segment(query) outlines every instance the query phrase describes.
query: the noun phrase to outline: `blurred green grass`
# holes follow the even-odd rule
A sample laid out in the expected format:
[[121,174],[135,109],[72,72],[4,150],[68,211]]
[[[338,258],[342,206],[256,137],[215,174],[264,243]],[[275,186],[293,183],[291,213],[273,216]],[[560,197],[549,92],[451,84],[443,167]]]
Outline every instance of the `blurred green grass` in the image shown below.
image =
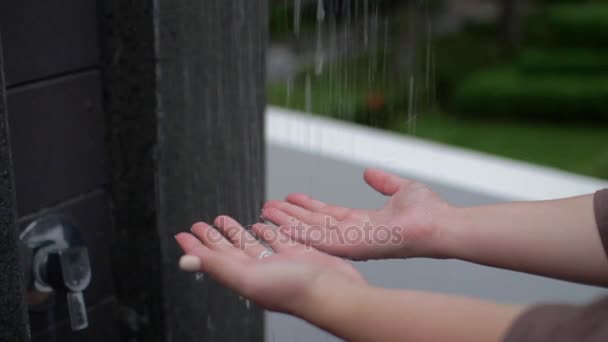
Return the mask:
[[[514,120],[488,120],[480,118],[467,118],[443,113],[424,113],[418,115],[415,124],[408,123],[405,114],[391,126],[392,131],[424,139],[551,167],[579,174],[608,179],[608,126],[581,124],[568,124],[545,122],[529,122]],[[339,94],[334,90],[329,90],[327,85],[312,88],[312,113],[348,121],[353,121],[346,111],[339,114],[333,114],[330,108],[357,108],[360,98],[353,93],[347,94]],[[294,87],[289,106],[285,101],[285,87],[274,85],[269,88],[269,103],[303,111],[305,107],[305,89],[297,83]]]
[[[569,123],[546,121],[529,121],[513,119],[498,120],[481,117],[468,117],[449,113],[437,108],[418,114],[415,126],[407,123],[407,113],[398,108],[392,110],[397,116],[389,127],[391,131],[433,141],[547,166],[579,174],[608,179],[608,124]],[[301,74],[295,79],[289,97],[285,82],[270,84],[267,91],[269,103],[302,111],[307,109],[316,114],[352,122],[355,114],[365,103],[367,94],[371,91],[384,91],[395,97],[405,92],[400,85],[388,82],[369,83],[367,77],[367,68],[356,68],[357,64],[365,63],[366,58],[359,58],[349,66],[342,64],[341,68],[350,68],[352,81],[346,87],[338,87],[325,73],[317,77],[311,72]],[[306,81],[307,76],[310,81],[310,108],[307,108]]]
[[[418,117],[414,134],[420,138],[538,164],[589,176],[608,179],[608,127],[588,124],[563,124],[547,122],[534,122],[489,120],[465,118],[446,114],[424,114]],[[411,131],[411,126],[404,122],[398,128],[399,132],[406,134]]]

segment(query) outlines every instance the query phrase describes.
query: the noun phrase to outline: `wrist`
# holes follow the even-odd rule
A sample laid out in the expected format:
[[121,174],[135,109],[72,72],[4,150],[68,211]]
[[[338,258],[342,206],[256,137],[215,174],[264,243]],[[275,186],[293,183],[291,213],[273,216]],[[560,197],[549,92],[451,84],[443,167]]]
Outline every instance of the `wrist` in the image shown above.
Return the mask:
[[473,224],[472,216],[472,208],[450,207],[437,217],[436,224],[435,234],[432,245],[432,257],[443,259],[463,259],[462,251],[466,249],[472,228]]
[[347,278],[328,272],[319,275],[313,282],[305,296],[305,300],[291,314],[301,318],[315,325],[327,330],[334,331],[333,327],[334,323],[340,323],[341,319],[352,313],[357,312],[360,302],[364,297],[372,288],[368,285],[364,283],[354,282]]

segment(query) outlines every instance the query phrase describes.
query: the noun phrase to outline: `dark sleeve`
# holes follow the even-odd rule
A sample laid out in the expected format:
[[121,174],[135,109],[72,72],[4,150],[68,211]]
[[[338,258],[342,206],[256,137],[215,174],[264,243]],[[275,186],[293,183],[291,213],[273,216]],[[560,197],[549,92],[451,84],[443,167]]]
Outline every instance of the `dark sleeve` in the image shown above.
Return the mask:
[[602,242],[607,255],[608,255],[608,189],[606,189],[596,193],[594,199],[594,207],[596,219],[598,226],[599,231]]
[[519,317],[512,326],[505,339],[506,342],[569,342],[573,341],[582,342],[608,342],[608,297],[586,306],[556,305],[544,305],[531,308]]
[[[560,305],[542,305],[531,308],[518,317],[509,330],[505,339],[506,342],[560,342],[564,341],[601,342],[608,342],[608,296],[586,306]],[[601,239],[608,256],[608,189],[595,193],[594,202],[595,215]]]

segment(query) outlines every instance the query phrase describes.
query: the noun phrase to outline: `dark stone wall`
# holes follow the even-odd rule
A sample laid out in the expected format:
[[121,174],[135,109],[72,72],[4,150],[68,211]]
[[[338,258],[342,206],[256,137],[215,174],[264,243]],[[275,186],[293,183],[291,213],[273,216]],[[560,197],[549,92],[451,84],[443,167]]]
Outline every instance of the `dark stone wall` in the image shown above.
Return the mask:
[[250,310],[247,302],[208,279],[196,283],[192,276],[179,271],[175,266],[181,254],[173,239],[174,234],[186,230],[197,220],[212,221],[217,214],[228,214],[247,224],[257,221],[264,196],[264,110],[266,101],[264,88],[267,12],[266,1],[234,0],[182,1],[178,6],[171,0],[160,0],[157,11],[157,86],[159,131],[157,185],[157,200],[159,205],[158,222],[164,264],[163,285],[167,294],[164,301],[167,318],[167,332],[173,341],[241,341],[262,339],[262,313],[252,305]]
[[[9,112],[2,110],[2,119],[10,128],[10,148],[13,166],[7,167],[13,173],[17,232],[23,229],[34,220],[50,215],[61,215],[79,229],[88,248],[92,273],[92,282],[84,292],[89,318],[89,328],[77,332],[71,331],[65,295],[59,290],[44,307],[33,308],[28,313],[32,342],[59,341],[117,341],[116,299],[114,295],[112,275],[108,249],[109,242],[113,240],[110,201],[105,190],[109,182],[105,118],[102,108],[98,29],[98,0],[67,0],[57,3],[24,0],[20,1],[0,1],[0,30],[3,41],[4,69],[6,73],[6,105]],[[10,217],[1,212],[2,219]],[[9,261],[17,267],[16,260]],[[3,194],[2,199],[11,199]]]
[[217,214],[229,214],[246,223],[256,222],[264,196],[264,173],[263,118],[265,103],[264,83],[267,13],[266,1],[235,0],[137,1],[107,0],[104,4],[102,26],[105,100],[109,126],[109,139],[112,152],[112,191],[117,242],[113,255],[117,294],[123,315],[123,335],[138,341],[261,341],[263,337],[263,312],[209,279],[197,281],[194,276],[179,271],[176,266],[180,253],[172,236],[187,229],[197,220],[212,220]]
[[21,0],[19,1],[0,1],[0,28],[4,36],[5,65],[10,66],[5,69],[6,83],[9,87],[28,84],[33,81],[53,78],[59,75],[72,74],[76,71],[95,68],[99,63],[99,50],[97,38],[97,0],[63,0],[59,3],[34,0]]
[[29,331],[27,313],[24,298],[23,278],[17,246],[17,236],[15,219],[16,211],[14,188],[12,177],[12,164],[6,102],[2,41],[0,36],[0,341],[12,342],[29,341]]
[[124,1],[120,0],[105,0],[101,12],[101,31],[104,95],[104,104],[108,125],[107,138],[111,152],[111,182],[110,191],[112,195],[114,224],[116,240],[112,249],[112,261],[116,293],[120,303],[122,339],[128,341],[165,341],[161,280],[161,260],[159,236],[155,228],[157,224],[155,192],[155,151],[157,140],[155,54],[153,10],[153,1],[147,0]]
[[[0,62],[0,69],[10,71],[0,84],[0,341],[25,341],[29,335],[16,242],[17,227],[24,227],[31,221],[50,214],[63,214],[81,228],[90,254],[94,281],[85,292],[91,327],[78,333],[70,331],[64,299],[60,297],[49,311],[31,312],[29,319],[34,341],[95,341],[118,340],[116,322],[121,321],[120,338],[125,341],[228,341],[261,340],[263,336],[262,311],[208,279],[196,281],[193,276],[178,271],[176,265],[179,254],[172,235],[199,219],[210,220],[217,214],[230,214],[247,223],[255,221],[264,196],[263,114],[264,106],[264,55],[266,40],[266,2],[241,0],[175,1],[163,0],[70,0],[59,6],[30,0],[0,3],[0,32],[4,34],[6,64]],[[13,133],[9,140],[8,125]]]

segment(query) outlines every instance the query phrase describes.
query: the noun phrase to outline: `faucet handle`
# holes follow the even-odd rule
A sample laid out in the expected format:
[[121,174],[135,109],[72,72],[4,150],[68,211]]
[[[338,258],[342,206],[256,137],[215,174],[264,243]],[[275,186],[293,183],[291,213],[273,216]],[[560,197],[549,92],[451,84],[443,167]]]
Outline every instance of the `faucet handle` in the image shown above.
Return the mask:
[[48,216],[32,222],[21,232],[20,237],[28,263],[24,267],[25,272],[28,276],[27,287],[28,291],[32,296],[40,294],[45,295],[43,300],[28,303],[33,307],[37,308],[49,302],[50,294],[55,293],[66,296],[68,311],[73,331],[88,328],[88,319],[83,292],[89,285],[91,281],[91,268],[88,251],[79,230],[61,217],[55,216]]
[[75,331],[86,329],[88,326],[88,315],[86,310],[86,306],[82,290],[77,292],[67,292],[66,296],[71,328]]
[[88,327],[88,317],[83,292],[87,288],[90,283],[91,277],[91,271],[87,247],[73,247],[58,251],[60,261],[63,284],[67,290],[66,295],[67,305],[70,318],[70,322],[72,330],[81,330]]
[[81,330],[88,327],[88,317],[83,292],[88,286],[91,280],[91,270],[87,247],[79,246],[58,250],[49,254],[49,261],[46,267],[46,273],[49,277],[48,280],[55,289],[60,290],[65,293],[66,297],[69,316],[72,330]]
[[67,288],[68,291],[75,292],[81,292],[89,286],[91,279],[91,270],[87,247],[79,246],[81,247],[72,247],[58,251],[63,281],[63,285]]

